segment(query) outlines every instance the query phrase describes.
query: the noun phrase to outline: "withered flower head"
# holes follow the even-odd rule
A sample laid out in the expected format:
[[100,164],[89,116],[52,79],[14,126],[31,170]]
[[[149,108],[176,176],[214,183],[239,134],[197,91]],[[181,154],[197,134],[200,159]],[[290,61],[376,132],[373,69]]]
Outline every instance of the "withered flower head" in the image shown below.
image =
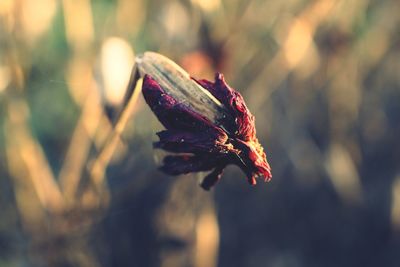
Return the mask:
[[262,176],[266,182],[272,177],[271,170],[262,147],[256,138],[255,121],[254,117],[247,108],[241,95],[226,83],[222,74],[217,73],[214,82],[203,80],[196,80],[192,78],[178,66],[168,59],[156,53],[147,52],[138,59],[139,71],[144,75],[142,89],[145,100],[166,130],[157,133],[159,140],[153,146],[176,154],[164,157],[163,164],[160,169],[167,174],[176,175],[204,171],[211,171],[204,179],[200,185],[208,191],[219,180],[224,168],[229,164],[234,164],[240,167],[245,173],[250,184],[256,184],[256,177]]

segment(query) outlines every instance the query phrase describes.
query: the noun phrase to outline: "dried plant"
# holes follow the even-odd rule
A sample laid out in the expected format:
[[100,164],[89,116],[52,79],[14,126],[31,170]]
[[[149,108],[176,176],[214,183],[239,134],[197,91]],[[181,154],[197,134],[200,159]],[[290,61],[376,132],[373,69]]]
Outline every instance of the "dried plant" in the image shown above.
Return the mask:
[[157,53],[147,52],[137,59],[139,73],[144,76],[143,87],[143,94],[147,103],[167,130],[157,133],[160,139],[154,146],[178,154],[165,157],[161,170],[168,174],[175,175],[203,171],[211,171],[200,185],[208,191],[220,178],[223,170],[228,164],[236,164],[246,173],[249,183],[255,185],[257,176],[263,176],[266,182],[271,178],[271,170],[262,147],[256,137],[255,122],[254,117],[247,108],[241,95],[226,84],[222,74],[216,73],[215,83],[205,80],[196,80],[192,78],[182,69],[169,59]]

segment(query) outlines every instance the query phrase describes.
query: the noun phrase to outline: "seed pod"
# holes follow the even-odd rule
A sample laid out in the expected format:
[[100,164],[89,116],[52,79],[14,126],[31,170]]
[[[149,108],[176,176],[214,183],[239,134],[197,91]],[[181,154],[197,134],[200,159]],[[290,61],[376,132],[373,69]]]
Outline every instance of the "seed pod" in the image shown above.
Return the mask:
[[191,78],[189,74],[174,62],[163,55],[153,52],[145,52],[145,53],[136,57],[136,63],[140,76],[149,75],[164,89],[166,93],[183,104],[205,117],[228,132],[231,132],[234,126],[234,118],[229,114],[229,110],[216,98],[207,90],[201,86],[198,82]]

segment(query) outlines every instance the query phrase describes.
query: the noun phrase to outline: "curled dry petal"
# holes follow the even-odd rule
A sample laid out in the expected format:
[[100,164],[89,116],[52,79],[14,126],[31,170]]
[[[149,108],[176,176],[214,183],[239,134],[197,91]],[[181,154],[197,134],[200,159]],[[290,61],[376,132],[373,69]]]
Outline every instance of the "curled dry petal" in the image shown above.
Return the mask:
[[256,182],[255,178],[259,176],[263,176],[267,182],[272,176],[270,167],[263,149],[256,136],[255,123],[255,118],[250,112],[245,104],[243,97],[226,83],[222,74],[217,73],[215,77],[215,83],[205,80],[198,81],[200,85],[207,89],[211,93],[229,109],[235,120],[234,138],[232,138],[232,145],[239,150],[239,165],[247,175],[250,184],[255,184]]
[[[159,141],[153,144],[155,148],[163,149],[177,154],[165,157],[161,170],[170,175],[176,175],[202,171],[211,171],[204,179],[201,185],[204,189],[208,190],[218,182],[225,167],[230,164],[238,165],[245,173],[250,184],[255,185],[257,177],[261,176],[268,182],[272,176],[270,167],[267,161],[265,153],[256,136],[255,119],[246,106],[243,97],[226,83],[222,74],[217,73],[214,82],[192,79],[174,63],[160,55],[152,53],[146,57],[146,53],[141,58],[139,70],[150,72],[144,75],[142,89],[145,100],[160,121],[166,129],[158,133]],[[174,89],[174,81],[177,85]]]
[[195,131],[199,131],[208,130],[213,127],[212,123],[204,117],[194,111],[187,106],[166,93],[164,89],[151,77],[149,75],[145,75],[143,83],[143,94],[146,101],[161,123],[168,129]]

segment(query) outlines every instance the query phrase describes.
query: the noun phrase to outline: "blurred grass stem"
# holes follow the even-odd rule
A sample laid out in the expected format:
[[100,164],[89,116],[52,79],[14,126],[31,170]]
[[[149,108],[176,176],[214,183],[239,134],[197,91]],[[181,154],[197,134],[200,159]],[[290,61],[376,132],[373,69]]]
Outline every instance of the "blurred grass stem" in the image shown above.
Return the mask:
[[92,164],[89,164],[89,172],[90,178],[92,182],[96,189],[102,191],[104,180],[104,176],[105,170],[110,161],[115,150],[117,146],[121,135],[134,109],[140,93],[141,92],[142,80],[137,77],[136,68],[134,68],[128,88],[128,100],[124,106],[115,124],[114,129],[106,140],[105,144]]

